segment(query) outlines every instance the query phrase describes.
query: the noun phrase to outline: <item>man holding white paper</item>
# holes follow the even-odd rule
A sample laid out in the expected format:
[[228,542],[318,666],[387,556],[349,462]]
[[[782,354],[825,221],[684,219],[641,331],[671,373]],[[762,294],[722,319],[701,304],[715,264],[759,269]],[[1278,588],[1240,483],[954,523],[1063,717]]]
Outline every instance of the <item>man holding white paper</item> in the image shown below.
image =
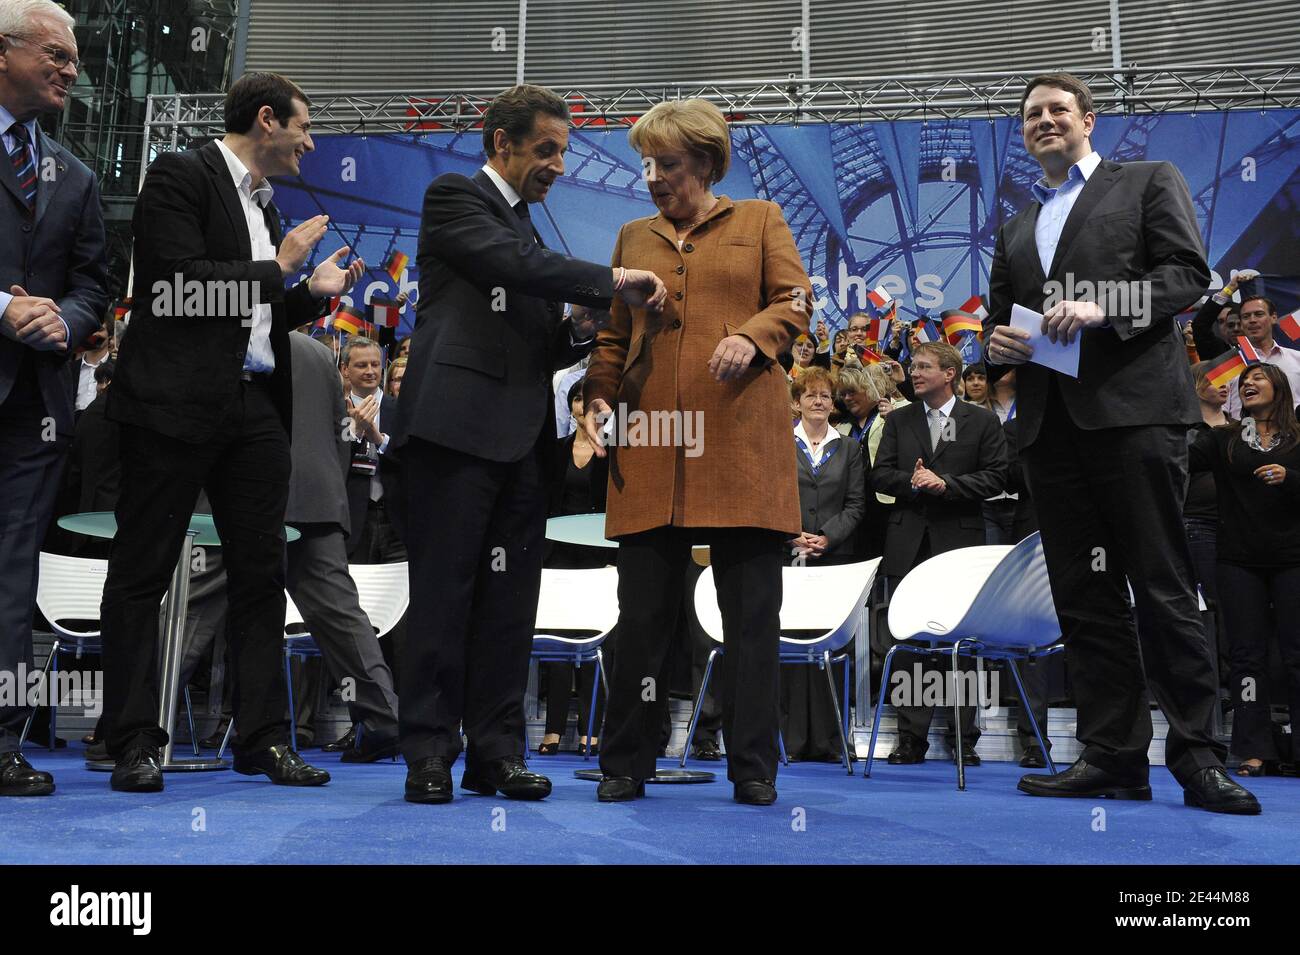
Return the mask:
[[[1076,702],[1082,757],[1061,774],[1023,776],[1018,788],[1032,795],[1150,800],[1147,757],[1153,729],[1144,689],[1149,687],[1169,722],[1165,763],[1184,788],[1184,804],[1218,812],[1253,815],[1261,810],[1255,798],[1227,776],[1211,726],[1217,686],[1199,616],[1181,510],[1188,478],[1185,430],[1200,417],[1176,314],[1201,296],[1211,279],[1186,183],[1172,163],[1114,163],[1093,152],[1090,137],[1096,121],[1089,88],[1069,74],[1049,74],[1029,81],[1021,103],[1025,148],[1045,172],[1033,187],[1034,201],[1000,228],[990,275],[990,311],[983,324],[989,383],[1016,365],[1020,454],[1037,511]],[[1042,313],[1036,336],[1011,317],[1016,307]],[[1136,632],[1126,596],[1131,584],[1137,618]]]

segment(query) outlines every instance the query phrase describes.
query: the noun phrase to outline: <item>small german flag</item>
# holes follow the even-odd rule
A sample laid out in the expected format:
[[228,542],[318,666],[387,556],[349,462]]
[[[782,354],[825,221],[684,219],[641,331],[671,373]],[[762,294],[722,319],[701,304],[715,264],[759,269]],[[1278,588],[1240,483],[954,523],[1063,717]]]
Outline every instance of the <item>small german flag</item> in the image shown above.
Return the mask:
[[884,361],[883,356],[873,349],[866,346],[855,346],[855,350],[862,365],[878,364]]
[[395,249],[389,257],[384,266],[384,271],[391,277],[394,282],[399,282],[402,274],[409,262],[409,256]]
[[372,319],[376,326],[397,329],[400,319],[401,304],[393,300],[378,296],[373,296],[370,303]]
[[954,344],[959,340],[961,335],[968,332],[975,333],[978,337],[982,335],[982,325],[980,321],[971,315],[960,313],[955,313],[943,319],[943,331],[945,336],[950,343]]
[[1227,384],[1239,376],[1247,368],[1247,363],[1238,350],[1233,350],[1226,359],[1207,372],[1207,378],[1216,388]]
[[352,306],[341,306],[333,317],[334,330],[354,335],[359,334],[369,337],[373,336],[374,327],[366,320],[364,312]]
[[132,300],[129,298],[117,302],[114,308],[114,321],[123,321],[131,310]]

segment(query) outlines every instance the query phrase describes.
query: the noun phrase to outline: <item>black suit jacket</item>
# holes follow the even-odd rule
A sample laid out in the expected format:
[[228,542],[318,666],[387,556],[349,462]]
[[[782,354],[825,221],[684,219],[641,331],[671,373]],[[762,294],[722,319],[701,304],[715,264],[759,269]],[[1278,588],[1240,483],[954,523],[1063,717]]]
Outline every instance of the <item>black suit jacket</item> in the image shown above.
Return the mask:
[[[134,257],[133,304],[129,329],[121,345],[107,411],[112,420],[145,427],[189,443],[203,443],[237,410],[242,370],[251,331],[251,310],[232,309],[226,316],[170,317],[165,299],[179,274],[183,283],[198,282],[207,289],[257,289],[262,302],[272,305],[270,339],[275,365],[271,388],[287,434],[292,434],[292,378],[288,331],[323,313],[327,300],[312,298],[305,280],[287,291],[276,260],[253,261],[250,238],[240,200],[221,150],[214,141],[196,150],[162,154],[150,167],[135,206],[133,219]],[[282,236],[278,210],[269,202],[263,211],[273,243],[278,247]]]
[[[348,509],[350,516],[350,529],[348,533],[348,553],[352,555],[365,527],[370,497],[371,479],[367,475],[351,473],[350,466],[352,444],[348,444],[349,467],[346,484]],[[380,410],[379,425],[382,433],[388,433],[390,437],[389,447],[378,459],[379,475],[384,492],[385,506],[391,506],[394,502],[389,500],[392,484],[385,473],[396,467],[395,458],[389,458],[392,445],[392,430],[399,414],[399,403],[397,399],[380,392]],[[345,406],[350,402],[346,396],[344,402]]]
[[[983,545],[985,538],[982,501],[1006,489],[1009,465],[1006,441],[997,414],[959,399],[952,410],[949,441],[942,438],[932,452],[925,404],[922,400],[894,410],[887,416],[871,479],[874,490],[894,496],[897,501],[889,513],[882,573],[902,577],[915,566],[922,538],[928,530],[931,556],[961,547]],[[911,478],[917,458],[948,485],[942,496],[912,490]]]
[[[552,372],[576,363],[591,347],[591,342],[574,347],[557,303],[566,302],[607,308],[613,294],[611,268],[546,250],[529,225],[512,210],[489,177],[480,170],[472,179],[456,174],[441,175],[426,190],[417,256],[420,273],[420,295],[396,432],[389,435],[399,448],[411,436],[492,461],[511,462],[522,459],[553,426]],[[549,454],[555,442],[542,441]]]
[[98,188],[92,171],[39,129],[37,193],[34,212],[29,214],[9,157],[0,157],[0,287],[6,292],[17,283],[33,296],[48,297],[58,303],[69,333],[66,352],[38,351],[5,337],[0,337],[0,404],[9,395],[23,362],[33,362],[46,413],[54,420],[56,433],[70,437],[74,428],[73,402],[62,373],[76,346],[101,325],[108,306],[105,236]]
[[[1085,430],[1154,424],[1189,425],[1199,420],[1199,410],[1182,335],[1174,316],[1201,296],[1211,280],[1187,185],[1170,162],[1116,163],[1103,159],[1082,189],[1066,221],[1048,275],[1044,275],[1034,237],[1040,204],[1035,201],[999,228],[989,285],[990,311],[983,324],[986,343],[995,326],[1009,324],[1012,303],[1043,313],[1048,283],[1117,281],[1137,282],[1149,290],[1148,316],[1110,314],[1111,327],[1083,331],[1078,380],[1030,362],[1018,366],[1016,383],[1021,448],[1029,447],[1038,435],[1053,378],[1074,424]],[[1006,370],[985,353],[990,383]]]

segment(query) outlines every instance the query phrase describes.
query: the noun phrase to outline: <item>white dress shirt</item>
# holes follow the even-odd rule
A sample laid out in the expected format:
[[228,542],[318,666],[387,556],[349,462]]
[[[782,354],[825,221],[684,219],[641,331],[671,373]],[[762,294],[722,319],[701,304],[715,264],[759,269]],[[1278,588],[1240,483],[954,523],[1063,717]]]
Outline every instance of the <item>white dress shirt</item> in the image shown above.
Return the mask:
[[75,407],[76,411],[82,411],[97,397],[97,384],[94,377],[95,370],[108,358],[110,352],[106,351],[97,362],[92,363],[84,355],[79,362],[78,380]]
[[[1267,352],[1261,348],[1257,348],[1261,361],[1279,367],[1285,374],[1291,387],[1293,401],[1300,401],[1300,351],[1281,346],[1274,340],[1272,348]],[[1236,419],[1241,419],[1242,413],[1239,389],[1242,376],[1238,376],[1229,384],[1229,395],[1223,407],[1225,413]]]
[[813,443],[805,429],[802,419],[794,428],[794,435],[804,442],[814,469],[819,468],[833,442],[840,440],[841,436],[837,430],[828,426],[827,433],[818,446],[814,447]]
[[[273,189],[266,179],[254,186],[250,172],[240,159],[219,139],[217,145],[225,159],[242,206],[249,233],[252,261],[276,259],[276,251],[262,210],[272,199]],[[253,307],[251,332],[243,366],[246,372],[272,372],[275,367],[274,355],[270,345],[271,309],[270,304],[258,304]]]
[[1085,184],[1101,162],[1101,156],[1094,151],[1071,166],[1068,172],[1066,181],[1056,188],[1050,188],[1044,176],[1031,186],[1032,193],[1042,206],[1036,222],[1035,239],[1044,275],[1049,275],[1056,249],[1066,221]]

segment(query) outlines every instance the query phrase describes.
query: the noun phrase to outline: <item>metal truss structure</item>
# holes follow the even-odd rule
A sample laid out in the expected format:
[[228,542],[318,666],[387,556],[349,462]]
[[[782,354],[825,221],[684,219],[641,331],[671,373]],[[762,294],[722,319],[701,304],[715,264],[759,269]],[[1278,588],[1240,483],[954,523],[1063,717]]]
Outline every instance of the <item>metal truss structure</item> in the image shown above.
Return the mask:
[[[807,78],[681,85],[597,86],[559,90],[572,106],[572,124],[577,129],[627,128],[654,104],[667,99],[704,98],[718,104],[733,124],[838,123],[910,119],[1015,116],[1025,82],[1034,74],[1024,72],[981,73],[843,78]],[[1234,109],[1300,108],[1300,63],[1265,63],[1248,65],[1216,64],[1146,70],[1138,67],[1079,73],[1092,89],[1098,112],[1131,114]],[[313,129],[328,133],[463,131],[475,127],[497,89],[382,91],[313,95]],[[166,151],[222,132],[222,94],[150,95],[146,123],[146,147]]]

